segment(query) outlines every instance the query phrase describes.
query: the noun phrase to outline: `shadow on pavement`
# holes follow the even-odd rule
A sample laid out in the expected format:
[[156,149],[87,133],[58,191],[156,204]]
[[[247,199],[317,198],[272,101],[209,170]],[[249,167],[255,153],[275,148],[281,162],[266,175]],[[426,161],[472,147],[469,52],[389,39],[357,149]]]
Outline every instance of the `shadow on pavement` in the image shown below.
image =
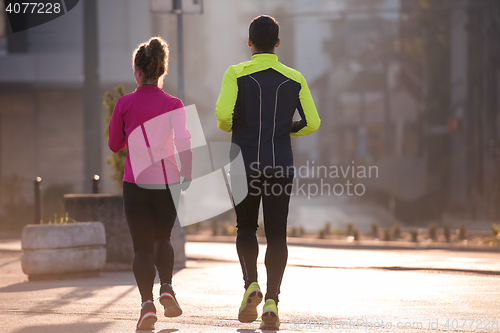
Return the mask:
[[75,323],[69,324],[51,325],[31,326],[19,329],[12,333],[34,333],[32,332],[41,333],[52,333],[67,332],[90,333],[96,333],[100,331],[112,323],[110,322],[106,322],[102,323]]
[[[124,272],[101,272],[99,276],[94,277],[70,279],[52,280],[30,281],[25,281],[5,286],[0,288],[0,293],[23,292],[30,292],[50,289],[74,287],[72,288],[83,287],[83,288],[88,287],[95,291],[100,289],[104,289],[113,286],[136,286],[136,282],[132,271],[126,271]],[[155,278],[155,283],[159,283],[158,275]],[[174,270],[173,275],[179,272],[179,270]],[[15,260],[7,263],[14,263],[17,260]],[[7,264],[5,262],[2,266]]]
[[0,293],[19,292],[28,292],[51,289],[57,288],[80,287],[90,287],[94,290],[106,288],[111,286],[128,285],[135,285],[135,280],[132,272],[126,272],[112,273],[114,277],[109,278],[110,273],[102,273],[97,277],[76,279],[58,280],[37,281],[23,282],[10,285],[0,288]]
[[1,268],[8,265],[12,264],[20,260],[17,258],[3,263],[1,265],[0,263],[0,268]]
[[157,332],[160,333],[171,333],[179,331],[178,329],[164,329],[160,331]]
[[[6,293],[29,292],[60,288],[76,288],[85,287],[80,284],[70,283],[70,282],[75,280],[69,281],[55,281],[45,282],[47,281],[39,282],[25,282],[9,285],[0,289],[0,293]],[[105,287],[101,286],[98,287],[94,286],[90,287],[90,283],[88,287],[93,290],[97,290],[102,289]]]
[[[100,277],[84,279],[43,281],[27,282],[19,283],[0,288],[0,293],[27,293],[57,289],[64,289],[68,290],[56,298],[47,299],[37,303],[30,308],[24,310],[29,313],[48,314],[52,314],[55,309],[61,308],[76,301],[86,299],[97,298],[104,293],[111,287],[118,286],[126,286],[127,288],[118,294],[111,300],[105,303],[98,309],[86,315],[92,316],[98,313],[107,307],[120,300],[133,290],[137,288],[132,272],[121,272],[117,273],[103,273]],[[39,332],[35,329],[33,332]],[[77,329],[76,332],[81,332]]]

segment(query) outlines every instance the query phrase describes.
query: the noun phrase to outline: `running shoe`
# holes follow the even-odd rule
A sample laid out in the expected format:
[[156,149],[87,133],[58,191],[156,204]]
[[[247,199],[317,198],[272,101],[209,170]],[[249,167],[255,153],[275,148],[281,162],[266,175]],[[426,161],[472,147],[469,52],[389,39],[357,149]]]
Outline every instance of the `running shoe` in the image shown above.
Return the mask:
[[154,330],[154,325],[157,320],[156,311],[156,309],[152,301],[146,301],[148,302],[143,303],[139,320],[137,324],[137,330]]
[[176,317],[182,315],[182,310],[179,305],[176,299],[175,294],[172,288],[169,284],[163,284],[160,289],[160,297],[159,301],[164,307],[164,315],[167,317]]
[[260,329],[263,330],[279,330],[280,323],[278,315],[278,311],[277,306],[274,300],[272,299],[268,299],[265,303],[263,309],[262,317],[262,321],[260,325]]
[[244,294],[243,300],[239,309],[238,320],[244,323],[248,323],[252,322],[258,318],[257,308],[258,304],[262,301],[263,295],[257,282],[253,282],[247,289]]

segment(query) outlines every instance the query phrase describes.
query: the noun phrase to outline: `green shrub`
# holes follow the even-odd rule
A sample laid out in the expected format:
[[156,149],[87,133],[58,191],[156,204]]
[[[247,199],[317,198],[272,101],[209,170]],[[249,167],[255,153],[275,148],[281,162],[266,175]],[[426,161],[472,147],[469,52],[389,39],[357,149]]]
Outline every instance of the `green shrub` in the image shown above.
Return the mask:
[[410,231],[411,241],[413,242],[417,242],[418,240],[418,229],[414,228],[411,228]]
[[290,230],[290,237],[299,237],[303,236],[304,232],[304,229],[301,227],[292,227]]
[[349,222],[346,227],[346,235],[349,236],[353,235],[354,225],[350,222]]
[[[119,191],[121,191],[123,182],[122,181],[124,173],[124,169],[125,161],[127,153],[127,149],[126,147],[117,153],[114,153],[108,157],[106,161],[111,167],[114,172],[108,176],[115,181],[115,188]],[[123,85],[120,85],[116,87],[114,92],[106,92],[103,103],[107,110],[106,122],[108,126],[106,127],[105,136],[109,138],[109,125],[112,113],[114,109],[117,99],[125,94]]]
[[493,235],[493,236],[497,236],[500,232],[500,226],[497,225],[493,223],[491,226],[492,231]]
[[389,228],[385,228],[383,232],[383,240],[386,241],[390,241],[391,239],[391,233]]
[[219,224],[218,220],[214,219],[212,220],[211,221],[211,228],[212,234],[213,236],[217,236],[219,231]]
[[331,226],[330,222],[326,222],[324,226],[323,230],[326,236],[327,235],[331,234]]
[[491,245],[500,245],[500,226],[496,225],[497,224],[492,224],[491,229],[492,229],[493,237],[491,237],[491,239],[489,243]]
[[446,226],[443,226],[443,234],[446,241],[446,242],[450,242],[451,238],[451,230],[449,226],[448,225],[444,225]]
[[68,213],[67,211],[64,215],[60,216],[59,216],[56,214],[54,214],[54,216],[44,220],[43,218],[40,222],[40,224],[46,224],[50,225],[55,224],[62,224],[75,223],[79,223],[79,222],[69,217]]
[[374,238],[378,238],[379,236],[379,224],[375,222],[371,224],[372,234],[372,235]]
[[320,239],[324,239],[325,237],[325,233],[324,229],[320,229],[322,230],[319,230],[318,234],[318,238]]
[[431,240],[436,241],[437,239],[437,225],[434,223],[433,223],[429,225],[428,230],[428,236]]
[[465,240],[467,237],[467,233],[466,226],[463,224],[462,223],[459,227],[458,231],[457,229],[458,237],[461,240]]
[[318,234],[318,238],[320,239],[324,239],[326,236],[331,234],[331,226],[329,222],[326,222],[324,226],[321,230],[319,230]]
[[352,233],[352,235],[356,241],[359,240],[359,231],[355,228],[353,228]]
[[402,230],[402,229],[400,224],[396,224],[395,226],[394,224],[393,231],[393,236],[396,240],[397,239],[401,238]]

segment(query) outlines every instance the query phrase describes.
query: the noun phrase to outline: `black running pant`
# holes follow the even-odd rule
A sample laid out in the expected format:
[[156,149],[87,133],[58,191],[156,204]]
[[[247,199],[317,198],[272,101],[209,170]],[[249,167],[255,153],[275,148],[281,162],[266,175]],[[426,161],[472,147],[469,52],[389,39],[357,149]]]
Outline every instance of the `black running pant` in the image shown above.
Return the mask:
[[247,175],[248,194],[244,200],[235,207],[237,218],[237,236],[236,245],[245,283],[245,290],[253,282],[257,282],[257,260],[259,249],[256,234],[258,226],[258,219],[259,207],[262,199],[265,231],[267,242],[265,258],[265,263],[267,274],[267,291],[265,299],[273,299],[278,303],[278,295],[288,256],[286,236],[287,232],[287,220],[290,195],[292,187],[293,177],[272,177]]
[[134,247],[133,271],[141,295],[142,301],[153,300],[153,286],[156,273],[155,265],[158,271],[161,283],[171,284],[174,264],[174,254],[170,239],[171,233],[177,214],[174,203],[179,200],[180,192],[172,195],[170,189],[146,189],[130,182],[123,182],[123,193],[125,212]]

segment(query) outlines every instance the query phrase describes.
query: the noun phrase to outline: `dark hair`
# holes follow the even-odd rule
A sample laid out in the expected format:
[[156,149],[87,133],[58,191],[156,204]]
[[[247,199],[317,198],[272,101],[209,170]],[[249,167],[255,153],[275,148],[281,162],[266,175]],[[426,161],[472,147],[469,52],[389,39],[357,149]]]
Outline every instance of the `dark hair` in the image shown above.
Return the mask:
[[153,79],[160,79],[159,84],[161,87],[163,76],[167,73],[168,67],[168,54],[169,56],[168,44],[160,37],[152,37],[147,42],[139,44],[137,48],[134,50],[132,64],[134,69],[138,68],[144,73],[144,77],[146,81]]
[[249,37],[251,41],[257,50],[261,52],[271,52],[273,51],[278,40],[279,34],[279,24],[274,18],[267,15],[262,15],[253,19],[250,24],[249,29]]

